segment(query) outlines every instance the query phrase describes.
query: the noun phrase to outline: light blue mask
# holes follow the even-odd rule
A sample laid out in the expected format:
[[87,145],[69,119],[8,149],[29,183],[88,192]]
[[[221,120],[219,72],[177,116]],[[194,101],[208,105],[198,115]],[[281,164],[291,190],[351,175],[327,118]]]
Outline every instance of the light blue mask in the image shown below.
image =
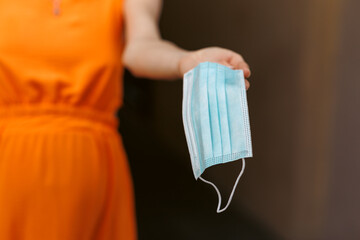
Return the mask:
[[[186,138],[191,160],[194,176],[211,185],[215,188],[219,198],[217,212],[224,212],[230,203],[239,180],[244,171],[245,166],[245,162],[244,158],[252,157],[252,150],[245,84],[244,75],[242,70],[233,70],[223,65],[209,62],[203,62],[193,69],[184,74],[182,115]],[[221,205],[221,196],[219,191],[213,183],[206,180],[201,177],[204,170],[214,165],[232,161],[242,159],[242,169],[235,183],[227,204],[223,209],[220,209]]]

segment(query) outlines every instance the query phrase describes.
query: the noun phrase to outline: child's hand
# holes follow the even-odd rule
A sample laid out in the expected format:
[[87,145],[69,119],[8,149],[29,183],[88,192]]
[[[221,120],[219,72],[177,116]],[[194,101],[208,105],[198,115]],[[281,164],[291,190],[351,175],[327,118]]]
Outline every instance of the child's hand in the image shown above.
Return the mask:
[[[241,55],[237,53],[227,49],[216,47],[210,47],[194,51],[192,51],[186,54],[180,59],[179,64],[179,69],[181,76],[192,68],[196,67],[199,63],[208,61],[211,62],[215,62],[229,67],[233,69],[242,69],[244,72],[244,77],[246,78],[250,77],[250,70],[248,64],[244,60]],[[246,86],[246,89],[248,89],[250,85],[247,79],[245,82]]]

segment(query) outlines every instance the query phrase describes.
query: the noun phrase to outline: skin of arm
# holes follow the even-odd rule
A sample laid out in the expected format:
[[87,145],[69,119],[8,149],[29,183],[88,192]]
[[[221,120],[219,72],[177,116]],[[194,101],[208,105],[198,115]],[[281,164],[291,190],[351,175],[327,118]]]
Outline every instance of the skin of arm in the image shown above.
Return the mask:
[[[235,69],[242,69],[246,78],[250,77],[250,70],[248,64],[244,61],[243,57],[239,54],[230,50],[218,47],[211,47],[193,51],[188,51],[180,48],[173,43],[162,39],[159,31],[158,24],[162,8],[162,0],[125,0],[124,7],[125,29],[125,47],[123,55],[123,61],[124,65],[134,76],[162,80],[172,80],[182,78],[184,73],[193,68],[200,63],[205,61],[216,62]],[[246,79],[246,87],[249,88],[249,83]]]

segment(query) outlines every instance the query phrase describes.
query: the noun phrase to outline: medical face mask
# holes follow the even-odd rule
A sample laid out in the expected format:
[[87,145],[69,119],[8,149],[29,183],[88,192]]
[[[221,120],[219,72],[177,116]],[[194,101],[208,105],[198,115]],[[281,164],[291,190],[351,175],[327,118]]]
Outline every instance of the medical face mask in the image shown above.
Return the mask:
[[[233,70],[223,65],[209,62],[203,62],[191,70],[184,74],[183,91],[183,99],[182,112],[185,134],[190,155],[193,172],[196,180],[199,178],[203,181],[213,186],[217,192],[219,200],[217,210],[218,213],[225,211],[231,201],[238,182],[244,171],[245,167],[245,162],[244,158],[252,157],[252,149],[246,93],[244,75],[242,70]],[[221,205],[221,195],[215,184],[202,178],[201,176],[205,169],[218,164],[234,161],[242,158],[242,168],[237,178],[227,204],[223,209],[220,209]]]

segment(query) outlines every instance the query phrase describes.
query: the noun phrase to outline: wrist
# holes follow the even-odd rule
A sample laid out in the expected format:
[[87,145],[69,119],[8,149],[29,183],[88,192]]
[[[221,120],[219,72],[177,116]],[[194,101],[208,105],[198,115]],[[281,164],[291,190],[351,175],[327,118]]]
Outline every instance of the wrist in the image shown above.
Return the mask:
[[197,53],[197,51],[186,51],[181,57],[179,61],[178,68],[179,75],[181,76],[181,79],[185,73],[193,68],[200,63],[197,59],[196,57]]
[[190,58],[192,51],[190,51],[182,50],[179,54],[177,64],[176,73],[178,77],[179,78],[183,78],[184,73],[186,73],[186,66],[189,58]]

